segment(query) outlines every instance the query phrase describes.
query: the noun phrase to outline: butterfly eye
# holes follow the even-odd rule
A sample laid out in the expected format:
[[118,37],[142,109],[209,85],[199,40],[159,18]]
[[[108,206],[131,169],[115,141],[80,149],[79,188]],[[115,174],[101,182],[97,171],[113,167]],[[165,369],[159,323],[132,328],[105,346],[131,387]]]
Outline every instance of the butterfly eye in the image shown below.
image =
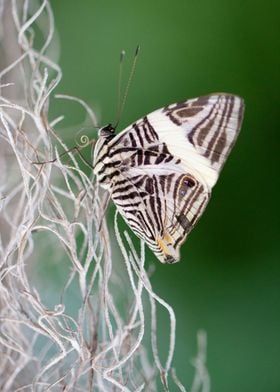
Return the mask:
[[115,128],[110,124],[108,124],[108,125],[100,129],[99,134],[99,136],[105,137],[105,138],[114,136],[115,132]]

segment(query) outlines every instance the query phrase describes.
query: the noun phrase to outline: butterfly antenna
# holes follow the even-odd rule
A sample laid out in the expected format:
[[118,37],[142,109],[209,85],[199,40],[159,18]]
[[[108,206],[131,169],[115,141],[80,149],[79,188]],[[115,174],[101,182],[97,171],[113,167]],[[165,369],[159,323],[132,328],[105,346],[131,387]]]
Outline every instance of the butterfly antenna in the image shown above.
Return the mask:
[[123,70],[123,66],[124,60],[126,53],[123,49],[120,54],[119,73],[118,81],[117,100],[117,116],[116,114],[117,122],[118,122],[120,116],[121,104],[121,94],[122,82]]
[[120,100],[121,90],[121,81],[122,75],[123,61],[125,53],[124,51],[121,52],[120,63],[119,86],[118,84],[118,103],[119,101],[116,123],[114,127],[116,129],[118,125],[123,112],[128,94],[128,93],[135,70],[138,57],[140,50],[140,46],[138,45],[136,49],[131,69],[127,84],[122,101]]

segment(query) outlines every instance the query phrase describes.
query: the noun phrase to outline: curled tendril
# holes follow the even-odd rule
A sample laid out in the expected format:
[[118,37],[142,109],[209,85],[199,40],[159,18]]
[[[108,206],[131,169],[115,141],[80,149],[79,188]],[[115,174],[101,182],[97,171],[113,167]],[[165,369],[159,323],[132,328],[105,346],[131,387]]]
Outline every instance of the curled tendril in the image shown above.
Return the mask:
[[86,135],[82,135],[80,138],[80,142],[77,142],[77,145],[80,147],[85,147],[89,145],[90,143],[89,137]]

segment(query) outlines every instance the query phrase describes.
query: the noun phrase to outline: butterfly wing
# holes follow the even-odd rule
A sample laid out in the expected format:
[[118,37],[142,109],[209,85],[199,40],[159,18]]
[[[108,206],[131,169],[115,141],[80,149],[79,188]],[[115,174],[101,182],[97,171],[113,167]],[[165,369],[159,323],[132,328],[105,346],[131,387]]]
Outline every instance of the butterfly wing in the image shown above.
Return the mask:
[[[107,176],[110,180],[111,196],[121,214],[135,233],[144,240],[161,261],[170,263],[179,260],[179,253],[180,247],[206,207],[211,191],[239,133],[243,114],[243,100],[236,96],[225,94],[214,94],[167,106],[148,115],[123,131],[112,139],[108,144],[106,155],[108,162],[107,167],[114,168]],[[107,171],[103,168],[103,174]]]
[[144,240],[161,262],[166,263],[172,263],[180,260],[180,247],[205,209],[210,196],[208,189],[193,176],[189,173],[184,173],[183,169],[179,167],[174,169],[174,165],[163,164],[162,170],[151,165],[147,171],[140,168],[130,170],[124,175],[119,177],[120,179],[113,188],[112,193],[112,198],[118,209],[136,235]]
[[191,99],[181,103],[177,103],[151,113],[148,117],[149,122],[157,131],[160,142],[166,143],[171,154],[181,158],[182,162],[187,167],[191,167],[198,175],[203,177],[211,189],[216,182],[219,174],[236,140],[240,130],[243,117],[244,107],[244,103],[241,97],[228,94],[214,94],[197,98]]

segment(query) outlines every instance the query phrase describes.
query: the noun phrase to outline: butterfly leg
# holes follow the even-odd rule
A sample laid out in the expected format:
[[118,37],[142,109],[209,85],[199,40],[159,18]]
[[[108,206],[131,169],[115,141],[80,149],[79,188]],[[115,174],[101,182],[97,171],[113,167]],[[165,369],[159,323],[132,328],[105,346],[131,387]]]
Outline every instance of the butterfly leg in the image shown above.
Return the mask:
[[[82,147],[75,146],[63,152],[63,153],[59,155],[60,158],[72,152],[77,152],[84,163],[88,166],[93,169],[94,168],[92,164],[84,157],[80,150],[84,147]],[[33,161],[32,163],[35,165],[43,165],[49,163],[53,163],[57,161],[57,158],[54,158],[54,159],[42,162],[38,161]]]

